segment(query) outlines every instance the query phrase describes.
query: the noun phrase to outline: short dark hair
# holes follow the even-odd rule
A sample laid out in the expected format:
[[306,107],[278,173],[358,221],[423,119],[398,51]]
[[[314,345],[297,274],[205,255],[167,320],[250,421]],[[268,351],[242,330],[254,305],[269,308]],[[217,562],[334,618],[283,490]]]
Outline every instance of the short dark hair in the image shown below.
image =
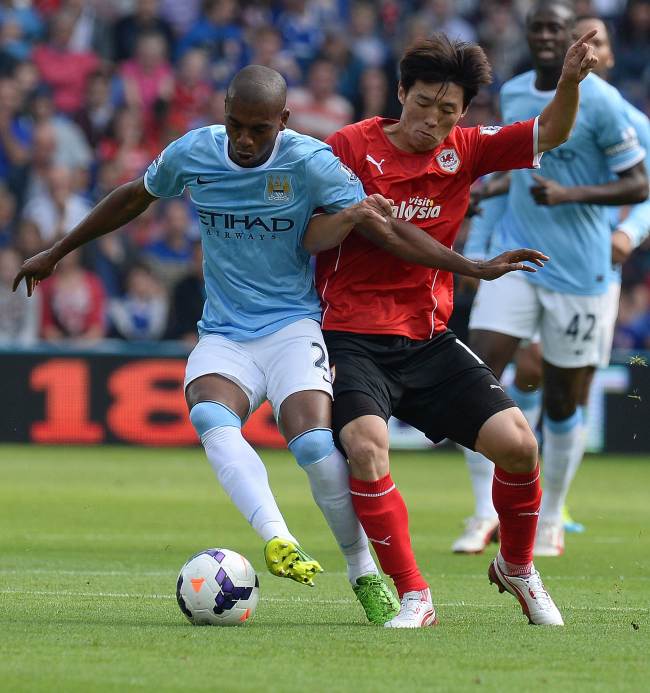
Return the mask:
[[462,87],[464,92],[463,107],[466,108],[482,86],[490,84],[492,80],[491,66],[482,48],[476,44],[459,41],[451,41],[445,34],[437,33],[429,39],[418,41],[407,49],[400,62],[400,83],[407,93],[417,80],[429,83],[447,83],[452,82]]

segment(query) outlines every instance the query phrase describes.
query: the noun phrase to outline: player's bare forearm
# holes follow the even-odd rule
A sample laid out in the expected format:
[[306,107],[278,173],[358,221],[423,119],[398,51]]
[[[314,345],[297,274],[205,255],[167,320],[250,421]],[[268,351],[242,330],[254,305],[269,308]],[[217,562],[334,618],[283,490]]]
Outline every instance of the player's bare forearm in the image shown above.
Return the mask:
[[53,258],[57,261],[73,250],[95,239],[121,227],[141,214],[156,198],[149,194],[144,186],[143,179],[141,178],[120,186],[103,198],[77,226],[54,245],[51,249]]
[[13,283],[14,292],[22,280],[26,282],[28,295],[31,296],[36,285],[51,274],[54,270],[58,261],[73,250],[88,242],[119,228],[139,215],[156,199],[146,191],[142,177],[118,187],[97,204],[85,218],[71,231],[52,246],[24,262]]
[[378,194],[373,194],[354,205],[334,214],[320,214],[312,217],[304,236],[302,246],[306,250],[313,255],[336,247],[342,243],[356,225],[368,223],[372,225],[376,233],[382,234],[386,233],[387,221],[392,212],[390,201]]
[[619,174],[618,178],[608,183],[596,185],[575,186],[567,189],[570,197],[569,201],[579,203],[596,204],[610,206],[616,206],[641,203],[648,198],[648,177],[643,162]]
[[538,152],[544,152],[554,148],[567,141],[575,122],[579,104],[579,84],[594,67],[598,63],[592,45],[586,43],[595,35],[596,29],[585,34],[570,47],[566,54],[561,76],[558,82],[554,97],[539,116],[538,125]]
[[548,257],[534,250],[524,249],[510,251],[490,260],[473,261],[463,256],[444,245],[415,225],[394,218],[381,229],[372,230],[372,224],[368,224],[359,229],[366,238],[386,251],[407,262],[475,278],[490,280],[511,271],[520,270],[534,272],[534,268],[523,264],[524,260],[532,262],[541,267]]

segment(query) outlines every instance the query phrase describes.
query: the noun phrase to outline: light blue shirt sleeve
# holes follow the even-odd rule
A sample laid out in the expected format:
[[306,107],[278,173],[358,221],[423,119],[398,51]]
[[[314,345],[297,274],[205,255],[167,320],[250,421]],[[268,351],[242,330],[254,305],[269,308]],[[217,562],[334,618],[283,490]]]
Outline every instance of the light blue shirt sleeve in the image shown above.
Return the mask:
[[494,237],[495,229],[499,220],[505,213],[507,206],[508,196],[505,194],[482,200],[479,205],[480,213],[471,218],[466,242],[462,253],[469,259],[478,260],[490,257],[492,248],[495,248]]
[[[636,131],[631,123],[626,111],[623,99],[617,94],[618,98],[604,98],[600,100],[594,114],[595,118],[594,124],[597,144],[604,153],[610,170],[614,173],[624,171],[644,160],[645,150],[640,146]],[[612,97],[611,93],[603,96]]]
[[169,144],[148,167],[144,175],[144,186],[149,193],[156,197],[173,197],[180,196],[185,188],[184,170],[187,159],[188,141],[192,133],[189,133]]
[[365,199],[366,195],[362,185],[357,175],[337,158],[329,147],[324,147],[313,154],[306,162],[307,185],[314,209],[321,208],[330,213],[335,213],[353,205]]
[[642,203],[633,206],[628,216],[621,222],[617,225],[616,230],[620,230],[626,233],[630,238],[635,248],[641,245],[650,234],[650,199]]

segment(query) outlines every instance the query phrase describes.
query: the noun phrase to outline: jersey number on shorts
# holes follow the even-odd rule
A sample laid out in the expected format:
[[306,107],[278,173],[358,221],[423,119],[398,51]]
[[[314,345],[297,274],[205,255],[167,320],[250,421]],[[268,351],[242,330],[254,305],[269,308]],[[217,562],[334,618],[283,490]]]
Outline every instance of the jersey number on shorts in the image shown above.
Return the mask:
[[[571,320],[565,332],[565,335],[569,336],[575,341],[579,337],[580,329],[580,314],[576,313]],[[593,314],[585,314],[584,317],[587,323],[586,329],[582,337],[582,341],[591,341],[593,338],[593,332],[596,322],[596,316]]]
[[319,352],[319,356],[314,360],[314,365],[315,367],[324,371],[323,379],[327,382],[331,383],[332,381],[331,375],[328,368],[326,356],[322,346],[316,342],[312,342],[311,346]]

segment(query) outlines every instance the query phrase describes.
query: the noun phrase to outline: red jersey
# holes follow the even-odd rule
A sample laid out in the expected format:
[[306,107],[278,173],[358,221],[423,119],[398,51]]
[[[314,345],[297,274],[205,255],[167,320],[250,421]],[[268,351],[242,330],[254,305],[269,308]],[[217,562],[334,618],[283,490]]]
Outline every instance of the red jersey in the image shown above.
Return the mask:
[[[396,121],[375,117],[343,128],[326,140],[336,154],[360,179],[367,194],[379,193],[393,201],[393,215],[416,225],[451,249],[468,206],[470,187],[474,180],[489,172],[537,166],[536,119],[504,126],[455,127],[437,149],[424,153],[410,153],[400,150],[388,138],[382,128]],[[316,282],[323,309],[322,326],[324,330],[336,330],[366,334],[394,334],[416,339],[427,339],[444,330],[453,308],[453,273],[407,263],[383,250],[353,231],[339,247],[317,255]]]

